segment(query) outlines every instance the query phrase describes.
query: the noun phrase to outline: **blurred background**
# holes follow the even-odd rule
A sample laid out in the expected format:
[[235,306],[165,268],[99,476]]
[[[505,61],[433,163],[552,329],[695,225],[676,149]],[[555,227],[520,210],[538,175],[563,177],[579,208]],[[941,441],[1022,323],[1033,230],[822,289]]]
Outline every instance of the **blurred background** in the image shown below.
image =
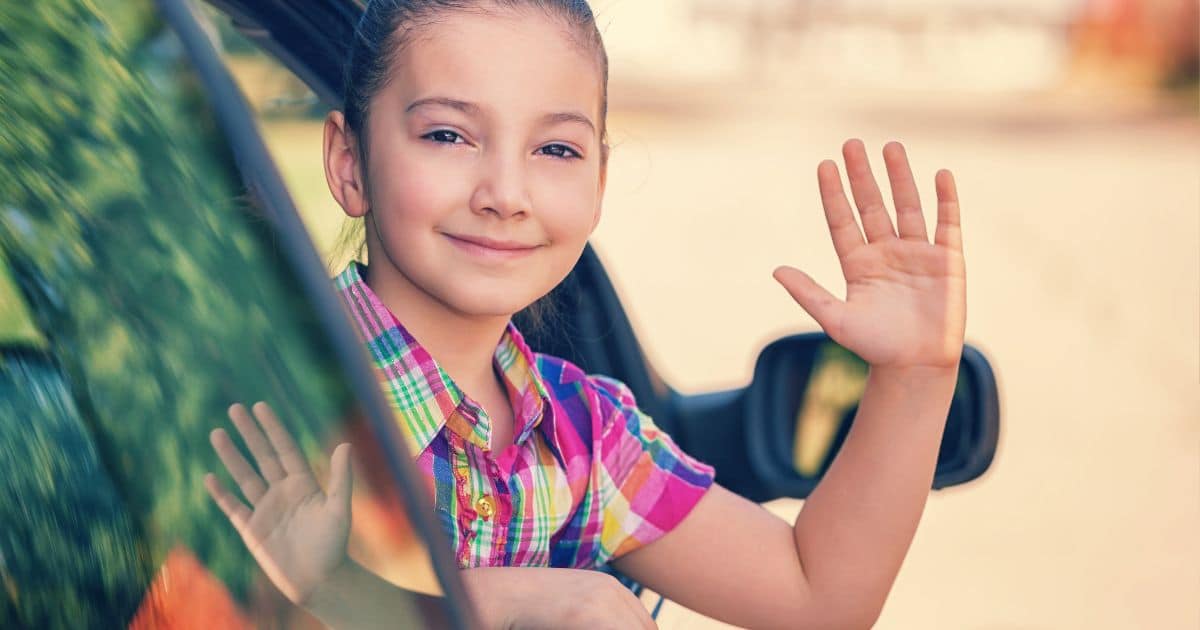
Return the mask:
[[[967,340],[984,351],[998,374],[1003,430],[993,469],[974,483],[934,494],[878,628],[1200,628],[1200,191],[1200,104],[1197,0],[593,0],[611,57],[610,131],[614,147],[603,219],[593,241],[615,282],[652,363],[677,390],[696,392],[745,385],[759,350],[773,338],[817,327],[770,277],[775,265],[790,264],[805,269],[836,294],[844,289],[819,202],[814,171],[820,159],[839,158],[843,140],[862,137],[882,178],[881,147],[889,139],[905,143],[928,208],[933,208],[933,175],[939,167],[955,171],[961,197],[969,282]],[[334,246],[343,216],[325,187],[320,154],[321,110],[293,77],[230,38],[226,50],[317,243],[336,269],[348,253]],[[662,628],[724,627],[669,604],[659,619]],[[767,506],[790,520],[801,507],[796,500]]]

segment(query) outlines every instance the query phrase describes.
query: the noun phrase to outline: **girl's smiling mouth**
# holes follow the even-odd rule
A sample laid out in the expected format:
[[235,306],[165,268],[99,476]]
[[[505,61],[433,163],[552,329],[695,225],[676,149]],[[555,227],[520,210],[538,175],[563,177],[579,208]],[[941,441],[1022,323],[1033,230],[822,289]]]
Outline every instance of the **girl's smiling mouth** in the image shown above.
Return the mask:
[[453,234],[442,232],[444,236],[459,249],[473,256],[493,260],[508,260],[524,257],[537,249],[541,245],[530,245],[516,241],[498,240],[480,236],[460,234]]

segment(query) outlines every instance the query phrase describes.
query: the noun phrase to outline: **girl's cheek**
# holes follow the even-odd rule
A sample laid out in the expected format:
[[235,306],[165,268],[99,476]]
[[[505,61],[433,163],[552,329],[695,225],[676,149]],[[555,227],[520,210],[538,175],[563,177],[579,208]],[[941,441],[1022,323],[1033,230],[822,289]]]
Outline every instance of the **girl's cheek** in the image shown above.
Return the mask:
[[422,159],[418,158],[399,160],[385,185],[396,200],[409,211],[427,215],[440,213],[443,208],[463,204],[467,195],[466,186],[467,178],[461,170],[437,160]]
[[574,242],[584,242],[591,231],[597,200],[597,182],[582,178],[567,184],[562,182],[544,188],[541,194],[535,197],[541,218],[547,230],[554,232],[555,240]]
[[596,164],[578,160],[553,161],[549,158],[536,158],[530,166],[528,172],[532,183],[556,196],[564,197],[568,196],[582,199],[596,194],[599,180],[599,168]]

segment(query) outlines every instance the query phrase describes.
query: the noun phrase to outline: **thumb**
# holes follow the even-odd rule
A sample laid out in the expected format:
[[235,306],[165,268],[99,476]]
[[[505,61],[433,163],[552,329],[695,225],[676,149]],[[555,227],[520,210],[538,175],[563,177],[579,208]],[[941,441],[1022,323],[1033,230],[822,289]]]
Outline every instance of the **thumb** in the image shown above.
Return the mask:
[[811,315],[831,338],[837,338],[839,324],[844,303],[815,281],[806,273],[792,267],[782,266],[775,269],[773,276],[802,308]]
[[331,472],[329,488],[325,504],[327,508],[335,510],[344,515],[349,515],[352,493],[352,480],[353,476],[350,457],[352,448],[350,443],[342,443],[336,447],[331,457]]

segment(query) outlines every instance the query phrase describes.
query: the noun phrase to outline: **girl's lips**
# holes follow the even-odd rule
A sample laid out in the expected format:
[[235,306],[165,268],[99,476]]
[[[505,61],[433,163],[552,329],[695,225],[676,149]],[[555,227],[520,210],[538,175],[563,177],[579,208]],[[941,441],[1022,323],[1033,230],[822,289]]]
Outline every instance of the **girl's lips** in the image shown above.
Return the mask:
[[474,256],[494,260],[508,260],[523,257],[533,252],[539,246],[531,246],[510,241],[501,241],[480,237],[443,233],[449,241],[461,250]]

